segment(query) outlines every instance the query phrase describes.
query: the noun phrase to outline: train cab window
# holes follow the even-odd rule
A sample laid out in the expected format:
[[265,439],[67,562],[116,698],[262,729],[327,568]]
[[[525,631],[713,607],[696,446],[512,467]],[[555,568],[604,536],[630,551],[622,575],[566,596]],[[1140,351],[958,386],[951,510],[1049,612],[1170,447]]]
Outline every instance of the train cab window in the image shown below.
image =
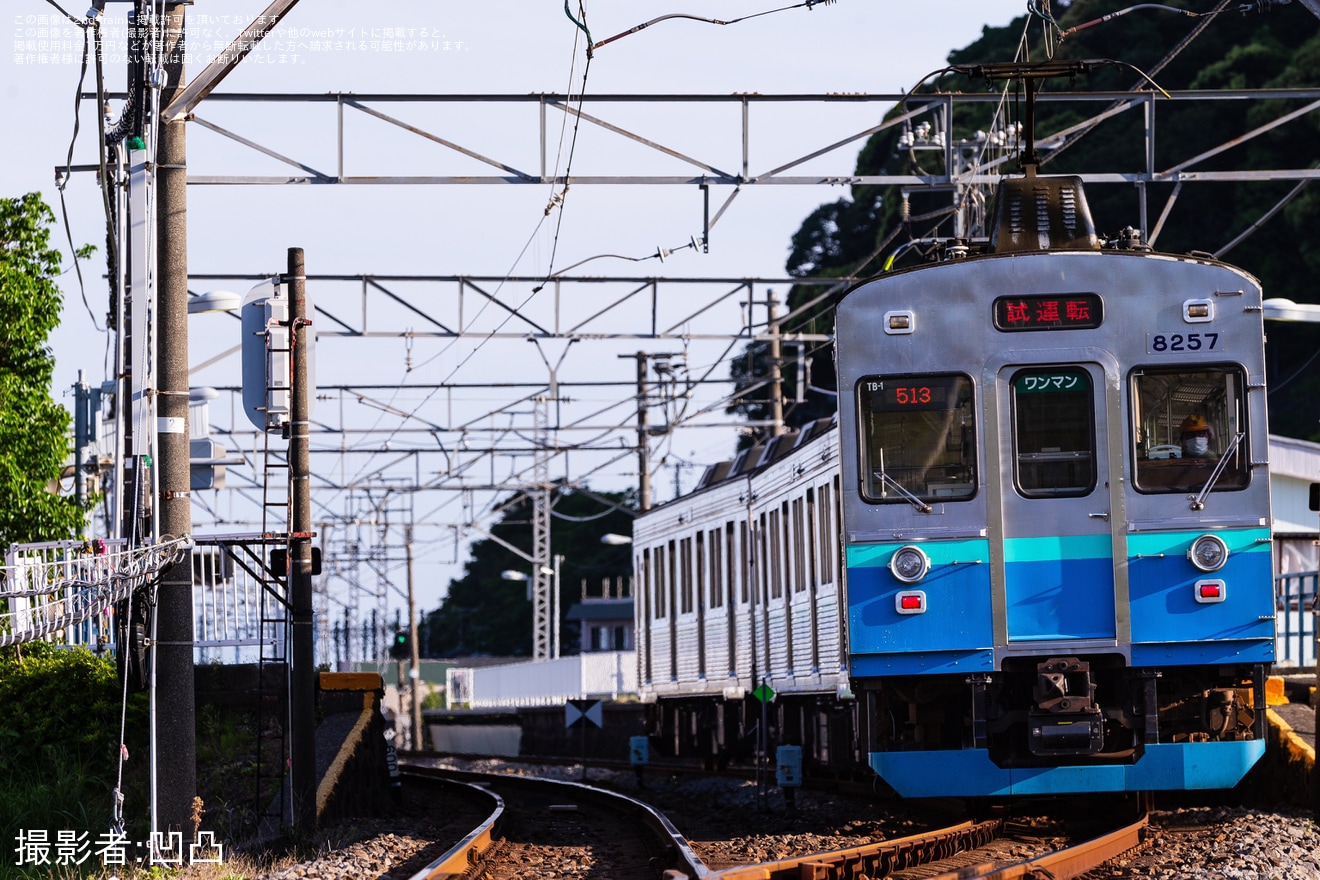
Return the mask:
[[1209,487],[1212,492],[1244,489],[1251,479],[1245,442],[1246,420],[1245,380],[1242,370],[1235,366],[1209,367],[1198,365],[1194,367],[1137,368],[1130,376],[1133,436],[1132,443],[1136,489],[1149,493],[1198,493]]
[[1089,373],[1078,367],[1049,367],[1022,370],[1013,375],[1011,382],[1011,404],[1013,415],[1016,489],[1025,497],[1060,497],[1088,495],[1096,485],[1094,398]]
[[862,496],[869,502],[901,503],[966,500],[976,495],[976,450],[972,381],[964,374],[905,376],[864,376],[857,384],[861,441]]

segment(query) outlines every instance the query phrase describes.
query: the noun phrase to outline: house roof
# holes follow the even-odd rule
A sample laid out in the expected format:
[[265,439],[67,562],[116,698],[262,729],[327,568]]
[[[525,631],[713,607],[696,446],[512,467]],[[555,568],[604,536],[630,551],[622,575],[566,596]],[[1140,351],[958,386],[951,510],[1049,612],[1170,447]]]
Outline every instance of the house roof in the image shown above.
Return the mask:
[[571,606],[566,615],[566,619],[581,621],[632,621],[634,617],[634,600],[630,598],[587,601]]

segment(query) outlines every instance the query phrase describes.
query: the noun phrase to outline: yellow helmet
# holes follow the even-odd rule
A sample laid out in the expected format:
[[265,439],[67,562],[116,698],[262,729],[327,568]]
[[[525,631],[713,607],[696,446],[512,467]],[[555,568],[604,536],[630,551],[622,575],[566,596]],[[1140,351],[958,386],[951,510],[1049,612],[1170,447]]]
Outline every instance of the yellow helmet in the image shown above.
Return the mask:
[[1183,420],[1180,427],[1181,433],[1191,433],[1199,431],[1208,431],[1208,424],[1202,416],[1198,415],[1190,415]]

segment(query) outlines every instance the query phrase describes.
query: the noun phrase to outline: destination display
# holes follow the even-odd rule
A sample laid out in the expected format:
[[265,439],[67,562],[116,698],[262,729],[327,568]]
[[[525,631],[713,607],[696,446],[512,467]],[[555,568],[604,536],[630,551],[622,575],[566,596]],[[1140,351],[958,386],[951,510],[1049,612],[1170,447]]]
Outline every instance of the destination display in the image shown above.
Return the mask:
[[950,410],[950,399],[956,400],[957,390],[966,384],[966,380],[958,376],[928,376],[924,377],[866,377],[858,384],[869,399],[869,412],[892,412],[908,410]]
[[1061,294],[999,297],[993,302],[993,318],[996,329],[1007,332],[1076,329],[1093,329],[1101,326],[1103,315],[1102,301],[1098,294],[1088,293]]

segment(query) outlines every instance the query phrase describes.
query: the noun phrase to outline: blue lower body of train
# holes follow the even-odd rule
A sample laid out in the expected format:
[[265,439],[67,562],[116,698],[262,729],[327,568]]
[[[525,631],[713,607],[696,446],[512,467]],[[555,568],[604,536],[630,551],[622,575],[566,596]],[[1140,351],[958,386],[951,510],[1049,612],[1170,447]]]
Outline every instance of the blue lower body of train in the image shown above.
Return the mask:
[[[1185,548],[1204,532],[1172,531],[1129,535],[1121,578],[1107,541],[1084,537],[1005,542],[1000,559],[992,560],[987,539],[929,540],[920,545],[930,560],[929,573],[917,584],[903,584],[890,571],[889,562],[901,543],[855,545],[848,550],[849,653],[854,692],[867,701],[869,766],[900,795],[906,797],[1046,795],[1068,793],[1232,788],[1264,753],[1264,677],[1274,655],[1273,597],[1268,528],[1220,531],[1230,551],[1223,569],[1208,574],[1192,567]],[[992,588],[991,569],[996,563],[1003,574]]]
[[910,798],[1035,796],[1087,792],[1142,792],[1146,791],[1232,788],[1265,753],[1265,740],[1252,740],[1241,742],[1212,742],[1192,744],[1148,744],[1138,762],[1128,765],[1063,765],[1048,767],[1003,768],[996,766],[985,749],[871,753],[870,766],[899,795]]

